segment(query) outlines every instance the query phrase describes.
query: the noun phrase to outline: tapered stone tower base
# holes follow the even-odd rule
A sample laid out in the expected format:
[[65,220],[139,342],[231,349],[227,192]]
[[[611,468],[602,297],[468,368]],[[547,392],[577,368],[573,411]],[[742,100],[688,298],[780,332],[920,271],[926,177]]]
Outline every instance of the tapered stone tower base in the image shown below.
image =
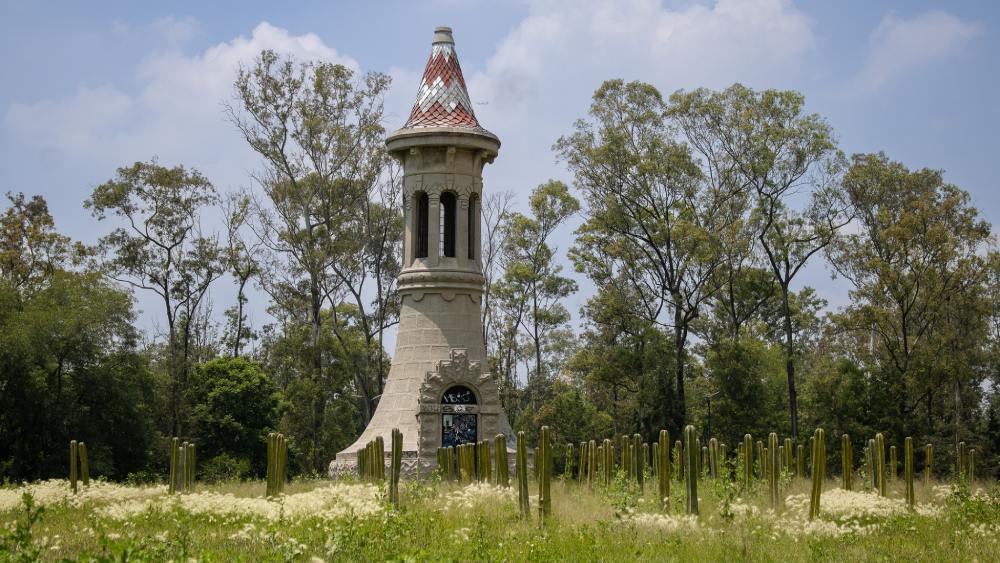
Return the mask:
[[514,436],[500,402],[497,385],[486,369],[486,356],[481,315],[483,283],[480,249],[480,205],[482,190],[482,168],[496,157],[501,142],[478,124],[467,92],[449,28],[437,28],[416,103],[405,126],[387,138],[388,151],[403,164],[404,173],[403,199],[405,223],[403,267],[397,282],[402,304],[395,352],[384,392],[369,424],[357,441],[337,455],[330,465],[331,475],[357,471],[357,453],[366,443],[381,435],[388,445],[393,427],[403,433],[403,471],[427,473],[436,466],[437,447],[492,439],[499,433],[507,436],[509,449],[514,446]]

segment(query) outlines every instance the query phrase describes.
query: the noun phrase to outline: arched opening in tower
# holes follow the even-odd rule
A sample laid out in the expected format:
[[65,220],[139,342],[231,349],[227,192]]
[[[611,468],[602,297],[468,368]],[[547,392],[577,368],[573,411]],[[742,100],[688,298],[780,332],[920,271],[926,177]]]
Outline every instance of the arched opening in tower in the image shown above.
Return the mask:
[[472,194],[469,201],[467,222],[468,228],[468,237],[467,241],[468,255],[468,260],[474,260],[476,255],[476,235],[479,224],[479,213],[478,209],[479,201],[477,194]]
[[429,202],[428,195],[424,192],[420,192],[417,196],[416,214],[417,234],[415,258],[426,258],[428,255],[428,233],[429,211]]
[[447,257],[456,257],[456,198],[454,193],[450,192],[443,192],[440,197],[441,229],[441,234],[440,238],[441,242],[440,255]]

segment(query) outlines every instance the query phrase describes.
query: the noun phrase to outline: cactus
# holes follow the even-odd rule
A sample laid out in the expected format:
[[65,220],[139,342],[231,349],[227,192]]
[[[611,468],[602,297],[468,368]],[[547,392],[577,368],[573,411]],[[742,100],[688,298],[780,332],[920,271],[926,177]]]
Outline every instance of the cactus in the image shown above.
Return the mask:
[[70,440],[70,462],[69,479],[72,492],[76,495],[78,488],[78,444],[76,440]]
[[753,442],[751,434],[748,433],[744,435],[742,446],[744,467],[743,482],[744,490],[749,490],[750,488],[753,477]]
[[652,473],[653,469],[652,468],[653,466],[650,460],[650,445],[644,442],[642,445],[642,462],[640,466],[640,472],[644,472],[647,465],[649,463]]
[[390,501],[394,506],[399,506],[399,486],[401,470],[402,450],[402,433],[397,429],[393,427],[391,437],[390,485],[389,490]]
[[186,478],[186,452],[187,442],[183,441],[178,450],[178,460],[179,458],[177,473],[176,472],[177,483],[176,487],[178,492],[183,493],[185,492]]
[[188,489],[193,490],[196,477],[196,447],[193,442],[189,444],[188,455],[189,457],[187,462],[188,472]]
[[80,467],[80,478],[83,486],[88,488],[90,479],[89,468],[89,463],[86,445],[83,441],[78,442],[78,455]]
[[551,513],[551,476],[552,468],[550,431],[548,426],[542,426],[540,433],[539,447],[536,453],[536,463],[539,467],[539,511],[540,519],[544,520]]
[[971,486],[974,482],[975,478],[975,459],[976,449],[969,449],[968,454],[968,474],[967,479]]
[[819,515],[821,495],[825,478],[826,455],[825,448],[825,437],[823,428],[817,428],[814,434],[812,456],[812,492],[810,502],[810,510],[809,515],[810,521]]
[[615,455],[613,441],[610,439],[604,439],[604,453],[605,457],[604,470],[604,486],[606,487],[610,486],[614,472],[614,463]]
[[664,510],[669,510],[670,506],[670,481],[669,432],[664,429],[659,432],[659,439],[658,443],[654,443],[655,461],[658,484],[658,493],[661,501],[661,505]]
[[685,471],[684,472],[685,464],[683,454],[684,452],[682,442],[681,440],[676,440],[674,446],[674,455],[671,457],[675,465],[673,473],[676,475],[677,480],[680,481],[684,479]]
[[642,441],[640,434],[636,433],[633,437],[632,448],[632,468],[634,477],[639,487],[640,495],[644,489],[644,465]]
[[793,467],[793,459],[794,447],[791,438],[785,438],[783,444],[784,448],[783,450],[784,458],[783,456],[784,471],[788,473],[792,473]]
[[175,437],[171,439],[170,446],[169,477],[168,491],[172,494],[176,492],[177,474],[179,447],[179,439]]
[[892,445],[889,450],[890,454],[889,455],[890,460],[889,464],[888,481],[891,483],[895,483],[897,476],[897,453],[896,446]]
[[929,443],[925,445],[925,459],[924,476],[925,486],[929,487],[931,482],[933,463],[933,445]]
[[530,514],[529,494],[528,485],[527,449],[525,436],[523,430],[517,433],[516,450],[516,476],[518,484],[519,504],[520,510],[522,517],[527,518]]
[[851,479],[853,470],[852,465],[852,461],[850,455],[850,450],[851,444],[849,435],[845,433],[842,436],[841,454],[842,470],[841,488],[845,490],[851,490]]
[[587,454],[586,465],[587,467],[586,478],[589,488],[593,488],[597,463],[597,446],[595,440],[590,440],[587,444]]
[[659,465],[658,461],[659,457],[659,447],[658,442],[653,442],[651,450],[651,474],[654,478],[658,476],[658,469]]
[[885,443],[882,433],[877,433],[875,441],[875,463],[877,475],[877,488],[880,496],[886,497],[886,479],[885,456]]
[[574,471],[575,452],[573,443],[568,443],[566,447],[566,456],[564,472],[564,481],[570,481],[573,479]]
[[495,443],[496,457],[495,455],[496,471],[495,484],[504,487],[509,487],[509,469],[507,455],[506,437],[502,434],[498,434],[495,438]]
[[709,439],[708,452],[708,466],[710,477],[717,479],[719,476],[718,466],[719,450],[717,439],[713,437]]
[[767,455],[767,472],[769,496],[771,501],[771,505],[776,511],[779,507],[780,501],[779,483],[780,461],[778,454],[778,438],[777,433],[771,432],[768,438]]
[[493,462],[493,453],[490,447],[490,442],[487,440],[482,440],[476,448],[479,455],[479,461],[476,472],[476,480],[485,483],[490,481],[490,467]]
[[914,509],[915,499],[913,477],[914,470],[913,449],[913,444],[912,437],[906,437],[904,443],[904,474],[906,497],[907,504],[910,510]]
[[697,488],[698,470],[698,458],[700,453],[700,449],[697,445],[696,431],[693,425],[687,425],[684,431],[684,450],[686,454],[685,461],[685,470],[687,496],[686,509],[687,514],[692,514],[696,515],[699,513],[698,504]]
[[965,441],[961,441],[958,445],[958,452],[957,450],[958,457],[956,470],[959,482],[965,482],[967,463],[967,453]]

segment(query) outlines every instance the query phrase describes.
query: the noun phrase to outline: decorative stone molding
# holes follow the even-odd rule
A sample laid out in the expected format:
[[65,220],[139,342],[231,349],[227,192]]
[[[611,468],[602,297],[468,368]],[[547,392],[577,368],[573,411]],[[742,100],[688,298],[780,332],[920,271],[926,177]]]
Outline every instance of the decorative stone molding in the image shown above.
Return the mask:
[[[500,405],[499,391],[489,374],[484,372],[479,361],[469,361],[467,348],[455,348],[450,351],[450,359],[439,362],[436,369],[428,372],[420,389],[418,403],[418,423],[420,427],[419,452],[420,457],[430,457],[435,455],[437,449],[441,444],[441,430],[440,415],[446,412],[457,412],[470,413],[479,415],[478,429],[478,440],[491,439],[502,429],[499,423],[499,417],[503,414]],[[457,385],[467,386],[476,396],[478,402],[474,405],[442,405],[442,396],[448,389]]]

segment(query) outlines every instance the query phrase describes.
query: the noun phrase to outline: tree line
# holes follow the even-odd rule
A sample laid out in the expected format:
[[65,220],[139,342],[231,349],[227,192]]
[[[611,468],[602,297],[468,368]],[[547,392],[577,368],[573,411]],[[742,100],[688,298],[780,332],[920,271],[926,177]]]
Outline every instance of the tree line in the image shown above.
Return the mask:
[[[965,192],[931,169],[912,170],[882,153],[845,155],[826,119],[806,112],[804,98],[796,92],[729,87],[662,94],[651,84],[610,80],[596,90],[590,109],[552,148],[573,177],[572,186],[549,180],[532,190],[520,212],[514,192],[487,188],[482,205],[484,342],[506,411],[517,429],[550,425],[560,442],[669,429],[675,435],[689,421],[731,445],[744,433],[780,432],[802,440],[814,426],[855,435],[922,436],[947,448],[961,440],[976,444],[991,471],[1000,459],[1000,424],[995,386],[1000,328],[1000,262],[990,229]],[[383,338],[398,321],[397,276],[402,243],[401,172],[385,151],[383,103],[389,77],[322,62],[300,62],[266,50],[238,74],[225,114],[260,160],[250,189],[223,194],[194,168],[152,160],[125,165],[94,189],[84,204],[103,236],[90,246],[59,233],[42,197],[10,193],[0,223],[0,474],[16,480],[61,475],[66,442],[85,439],[96,475],[147,480],[164,470],[169,436],[197,441],[206,479],[261,475],[266,464],[260,444],[272,430],[286,434],[292,473],[316,474],[363,430],[377,405],[390,365]],[[823,296],[797,282],[805,267],[825,268],[850,288],[848,304],[832,311]],[[135,295],[151,296],[164,325],[146,333],[136,327]],[[271,322],[254,327],[246,305],[257,296],[265,297]],[[579,312],[565,306],[583,276],[594,289]],[[211,297],[230,291],[234,305],[217,315]],[[570,222],[579,224],[565,250],[555,244]]]

